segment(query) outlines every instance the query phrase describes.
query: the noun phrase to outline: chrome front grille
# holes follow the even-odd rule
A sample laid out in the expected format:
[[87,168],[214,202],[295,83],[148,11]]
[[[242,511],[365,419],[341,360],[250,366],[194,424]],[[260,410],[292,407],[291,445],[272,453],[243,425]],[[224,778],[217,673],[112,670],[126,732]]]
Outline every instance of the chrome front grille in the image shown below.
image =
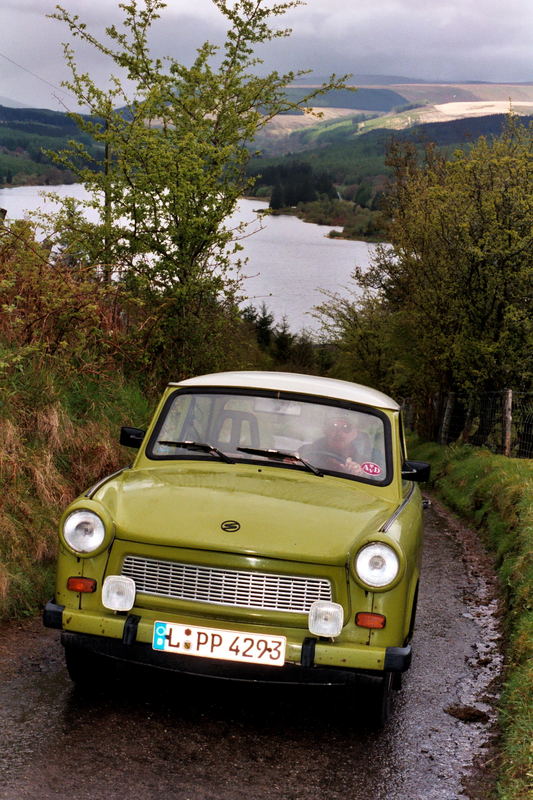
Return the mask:
[[122,574],[135,580],[137,591],[146,594],[183,600],[245,608],[298,613],[307,613],[314,600],[332,600],[331,584],[327,579],[223,569],[154,559],[130,555],[123,560]]

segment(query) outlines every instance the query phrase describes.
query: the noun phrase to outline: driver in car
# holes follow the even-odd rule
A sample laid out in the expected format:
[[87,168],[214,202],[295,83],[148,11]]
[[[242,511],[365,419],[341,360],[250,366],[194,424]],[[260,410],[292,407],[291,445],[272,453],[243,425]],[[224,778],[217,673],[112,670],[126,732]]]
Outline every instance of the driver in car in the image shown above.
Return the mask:
[[356,475],[366,475],[361,465],[371,456],[371,446],[368,434],[358,428],[353,415],[346,415],[338,414],[327,420],[323,436],[313,443],[302,449],[306,451],[304,456],[317,466],[322,468],[345,472]]

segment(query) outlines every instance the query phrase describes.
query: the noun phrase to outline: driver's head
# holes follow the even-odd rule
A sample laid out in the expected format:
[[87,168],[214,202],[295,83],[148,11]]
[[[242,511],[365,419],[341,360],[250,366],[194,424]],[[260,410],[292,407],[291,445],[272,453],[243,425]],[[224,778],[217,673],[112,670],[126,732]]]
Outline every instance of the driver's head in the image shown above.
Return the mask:
[[339,414],[329,419],[326,424],[325,434],[327,439],[331,442],[342,443],[351,441],[356,433],[356,429],[352,420],[345,415],[341,415]]

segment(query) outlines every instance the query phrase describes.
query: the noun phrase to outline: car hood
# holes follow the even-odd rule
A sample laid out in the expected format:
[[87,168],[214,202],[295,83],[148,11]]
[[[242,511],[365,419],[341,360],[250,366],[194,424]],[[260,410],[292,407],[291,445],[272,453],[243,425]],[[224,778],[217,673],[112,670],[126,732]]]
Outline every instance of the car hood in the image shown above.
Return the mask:
[[[320,477],[298,471],[279,468],[216,464],[217,468],[181,463],[168,468],[161,465],[153,468],[127,470],[103,485],[93,497],[105,505],[114,520],[116,537],[130,541],[314,563],[343,564],[358,539],[375,534],[394,509],[394,505],[376,495],[378,489],[353,481],[326,476]],[[238,530],[223,530],[222,524],[229,521],[238,523]]]

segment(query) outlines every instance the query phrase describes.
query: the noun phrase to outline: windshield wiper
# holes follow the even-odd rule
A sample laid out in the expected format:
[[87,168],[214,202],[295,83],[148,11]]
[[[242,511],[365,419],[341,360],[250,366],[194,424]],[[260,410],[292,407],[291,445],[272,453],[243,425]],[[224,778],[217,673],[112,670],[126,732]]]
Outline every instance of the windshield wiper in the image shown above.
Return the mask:
[[233,464],[236,462],[216,447],[208,443],[189,441],[175,441],[159,440],[158,444],[169,446],[179,447],[187,450],[203,452],[217,455],[220,458],[227,463]]
[[294,453],[285,452],[273,449],[265,449],[246,447],[237,447],[238,451],[255,455],[264,456],[276,460],[282,460],[289,459],[298,462],[311,472],[319,477],[323,477],[323,473],[317,468]]

